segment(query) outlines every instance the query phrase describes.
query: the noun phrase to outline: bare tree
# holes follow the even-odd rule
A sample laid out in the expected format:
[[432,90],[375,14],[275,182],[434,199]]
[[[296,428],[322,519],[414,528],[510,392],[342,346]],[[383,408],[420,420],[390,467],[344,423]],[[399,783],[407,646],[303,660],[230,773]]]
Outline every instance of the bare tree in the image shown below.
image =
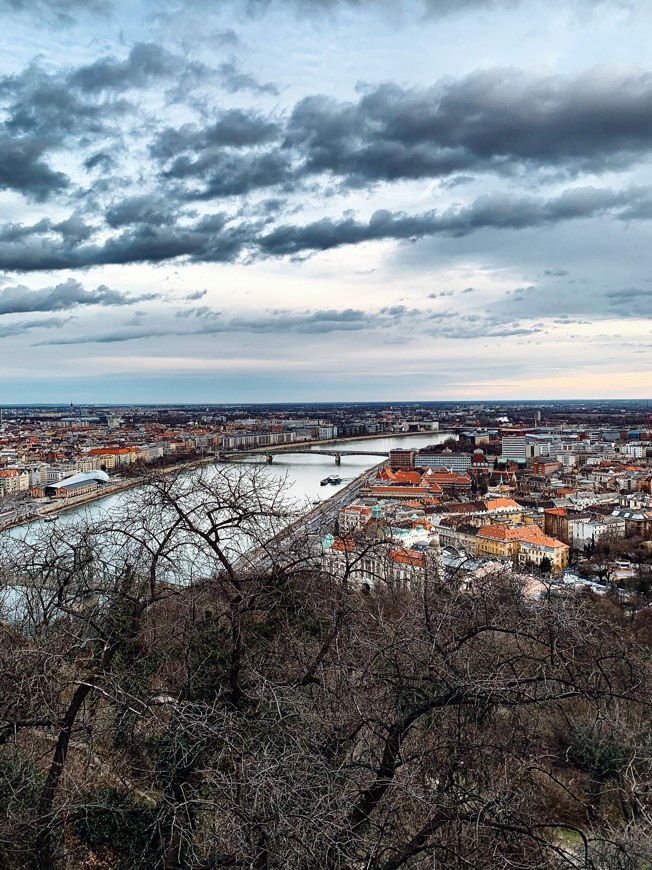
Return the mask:
[[[152,477],[104,522],[3,542],[0,653],[0,794],[6,801],[7,821],[0,823],[1,859],[7,867],[75,868],[92,858],[108,867],[195,868],[432,868],[606,867],[615,849],[635,860],[649,825],[651,768],[648,736],[650,673],[648,637],[615,607],[582,596],[528,598],[519,579],[506,572],[479,579],[470,589],[433,559],[408,581],[380,556],[388,547],[381,538],[343,554],[343,572],[321,557],[281,491],[264,473],[227,469],[188,477]],[[358,578],[372,566],[374,581],[365,592]]]

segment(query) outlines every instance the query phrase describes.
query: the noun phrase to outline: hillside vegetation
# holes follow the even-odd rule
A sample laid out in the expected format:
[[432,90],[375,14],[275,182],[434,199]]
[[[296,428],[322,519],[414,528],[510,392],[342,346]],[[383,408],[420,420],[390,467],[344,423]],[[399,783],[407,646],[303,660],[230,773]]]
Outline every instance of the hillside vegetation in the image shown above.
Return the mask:
[[616,601],[577,596],[526,598],[519,581],[507,573],[465,593],[456,578],[436,572],[416,588],[399,589],[381,581],[365,595],[344,576],[332,577],[299,545],[278,564],[251,565],[240,553],[262,543],[294,516],[282,493],[259,472],[223,472],[188,479],[152,477],[121,513],[93,526],[69,525],[2,539],[0,603],[0,861],[1,867],[37,870],[199,868],[369,868],[647,868],[651,866],[652,724],[650,716],[652,627],[648,611],[625,615]]

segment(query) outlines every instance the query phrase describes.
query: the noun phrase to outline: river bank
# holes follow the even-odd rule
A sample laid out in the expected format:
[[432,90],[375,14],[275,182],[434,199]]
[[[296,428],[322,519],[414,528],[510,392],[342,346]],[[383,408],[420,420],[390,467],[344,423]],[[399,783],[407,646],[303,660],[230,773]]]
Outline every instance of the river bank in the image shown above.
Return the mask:
[[292,552],[294,543],[298,538],[302,540],[307,535],[317,535],[332,531],[339,510],[356,497],[362,487],[385,463],[381,462],[363,471],[355,478],[327,499],[319,503],[283,529],[262,547],[258,548],[242,557],[236,566],[251,571],[260,570],[271,565],[283,552]]
[[[268,450],[274,455],[274,462],[269,465],[271,473],[288,475],[290,485],[297,483],[295,494],[298,501],[313,502],[323,496],[324,492],[319,486],[318,479],[329,473],[327,465],[332,469],[333,457],[320,456],[319,447],[336,447],[368,443],[375,447],[384,441],[387,452],[394,447],[406,446],[420,439],[422,443],[415,446],[423,446],[427,443],[439,443],[456,433],[433,430],[425,432],[395,433],[381,433],[365,436],[350,436],[324,440],[274,446]],[[93,492],[81,496],[54,501],[25,500],[21,510],[5,517],[0,516],[0,532],[61,514],[73,514],[78,509],[88,507],[92,509],[93,504],[141,485],[149,473],[169,474],[190,472],[200,467],[221,463],[213,452],[158,469],[146,468],[142,476],[126,478],[111,483]],[[235,464],[264,464],[266,448],[255,448],[249,451],[223,454],[226,461]],[[362,456],[348,457],[338,469],[343,476],[352,471],[356,478],[378,460],[371,456],[367,459]],[[292,447],[303,449],[310,447],[316,449],[292,455]],[[349,481],[344,480],[343,487],[349,486]]]
[[95,502],[127,490],[141,486],[148,476],[154,472],[162,474],[182,473],[206,465],[214,464],[216,460],[214,456],[208,456],[157,469],[147,469],[141,475],[119,480],[105,485],[92,492],[78,496],[57,500],[36,500],[25,503],[33,509],[13,519],[5,520],[0,516],[0,532],[35,521],[46,519],[76,508]]

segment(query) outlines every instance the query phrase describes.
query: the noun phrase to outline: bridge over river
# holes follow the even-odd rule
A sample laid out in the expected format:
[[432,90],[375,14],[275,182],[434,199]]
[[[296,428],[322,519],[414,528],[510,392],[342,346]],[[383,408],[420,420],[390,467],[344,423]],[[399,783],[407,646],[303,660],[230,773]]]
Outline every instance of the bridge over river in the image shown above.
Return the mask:
[[340,465],[343,456],[366,456],[389,457],[389,451],[355,450],[339,449],[335,450],[321,449],[313,449],[309,447],[303,447],[292,445],[278,445],[273,447],[242,449],[244,450],[228,450],[217,452],[215,457],[219,461],[227,461],[248,456],[265,456],[267,463],[272,463],[275,455],[281,454],[285,455],[306,454],[321,456],[330,456],[334,457],[336,465]]

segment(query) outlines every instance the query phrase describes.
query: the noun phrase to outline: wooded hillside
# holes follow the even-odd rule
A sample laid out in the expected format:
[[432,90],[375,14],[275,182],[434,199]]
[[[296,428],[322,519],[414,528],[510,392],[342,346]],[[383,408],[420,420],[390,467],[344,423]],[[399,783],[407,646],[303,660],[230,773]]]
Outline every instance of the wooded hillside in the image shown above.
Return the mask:
[[652,623],[648,611],[625,615],[616,601],[577,596],[526,598],[516,577],[492,577],[469,594],[456,579],[438,571],[417,588],[399,589],[383,583],[365,595],[346,578],[329,576],[306,550],[286,553],[285,563],[256,570],[238,557],[244,541],[262,543],[293,516],[282,494],[262,474],[223,472],[188,480],[152,477],[123,512],[100,524],[46,527],[40,536],[6,537],[2,540],[0,603],[0,830],[0,867],[40,870],[88,868],[352,868],[648,868],[651,864],[652,731],[650,713]]

